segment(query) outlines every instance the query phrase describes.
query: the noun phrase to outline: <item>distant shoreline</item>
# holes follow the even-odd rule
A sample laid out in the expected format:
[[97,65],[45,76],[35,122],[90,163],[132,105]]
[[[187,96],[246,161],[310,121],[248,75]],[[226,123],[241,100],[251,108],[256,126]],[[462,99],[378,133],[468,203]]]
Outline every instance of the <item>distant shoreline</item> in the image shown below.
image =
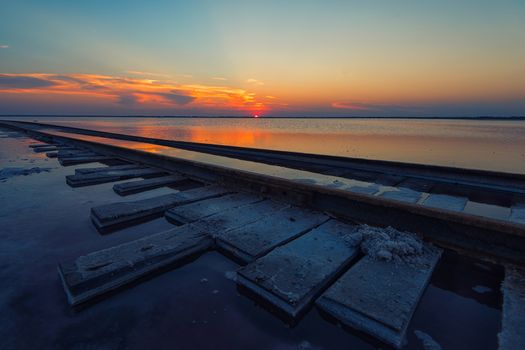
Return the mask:
[[[343,117],[337,116],[315,117],[289,117],[265,116],[258,119],[403,119],[426,120],[514,120],[525,120],[525,116],[514,116],[506,117],[488,116],[466,117],[407,117],[397,116],[375,117]],[[85,118],[147,118],[170,119],[183,118],[188,118],[227,119],[256,119],[251,116],[160,116],[138,115],[28,115],[0,114],[0,118],[7,117],[22,117],[26,118],[39,117],[49,118],[56,117]]]

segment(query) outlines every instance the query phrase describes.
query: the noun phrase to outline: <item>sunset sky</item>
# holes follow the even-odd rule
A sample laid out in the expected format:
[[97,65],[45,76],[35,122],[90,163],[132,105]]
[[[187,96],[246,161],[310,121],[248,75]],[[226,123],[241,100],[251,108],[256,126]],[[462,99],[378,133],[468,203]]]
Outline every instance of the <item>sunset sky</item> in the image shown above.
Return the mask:
[[313,116],[432,116],[525,115],[525,0],[457,0],[263,1],[113,1],[2,0],[0,10],[0,114],[157,115],[212,115]]

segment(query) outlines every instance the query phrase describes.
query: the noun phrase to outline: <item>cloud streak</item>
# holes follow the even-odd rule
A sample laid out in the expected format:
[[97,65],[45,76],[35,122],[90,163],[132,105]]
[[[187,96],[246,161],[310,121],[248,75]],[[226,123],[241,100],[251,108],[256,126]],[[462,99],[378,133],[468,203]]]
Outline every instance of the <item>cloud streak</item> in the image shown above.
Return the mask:
[[264,81],[263,83],[262,81],[252,78],[246,80],[246,83],[254,85],[260,86],[264,85]]
[[9,46],[4,44],[0,44],[0,49],[5,49],[9,48]]
[[86,96],[102,100],[118,105],[130,107],[167,108],[174,108],[183,107],[200,109],[237,111],[261,113],[269,109],[269,103],[264,98],[259,100],[255,93],[239,88],[235,88],[217,85],[181,84],[161,80],[88,74],[0,74],[0,94],[15,94],[26,96],[29,101],[33,95],[57,94],[67,96],[71,98]]

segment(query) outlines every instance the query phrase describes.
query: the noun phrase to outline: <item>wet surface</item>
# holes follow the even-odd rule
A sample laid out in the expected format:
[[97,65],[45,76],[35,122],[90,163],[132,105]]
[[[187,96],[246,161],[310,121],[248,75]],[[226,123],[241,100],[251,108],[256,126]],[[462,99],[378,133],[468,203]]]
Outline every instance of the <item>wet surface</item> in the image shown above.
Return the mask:
[[355,157],[371,159],[397,160],[402,162],[450,166],[511,172],[525,173],[525,121],[471,120],[378,119],[321,119],[209,118],[147,118],[135,117],[119,118],[103,117],[99,118],[81,117],[38,117],[3,117],[3,119],[34,121],[112,132],[166,139],[247,147]]
[[[234,282],[226,277],[239,266],[217,253],[208,253],[188,265],[165,273],[83,309],[70,310],[56,270],[58,262],[75,259],[80,255],[162,231],[174,227],[163,218],[103,236],[97,233],[89,218],[90,207],[123,200],[111,190],[114,182],[82,188],[71,188],[65,184],[65,175],[73,174],[75,168],[103,166],[95,163],[63,168],[55,160],[31,151],[27,145],[38,142],[0,129],[0,167],[50,167],[51,171],[11,177],[0,182],[0,278],[3,286],[0,290],[0,337],[4,349],[37,348],[43,349],[60,348],[83,348],[238,349],[371,349],[386,347],[360,337],[327,321],[314,309],[310,310],[296,327],[291,328],[238,292]],[[416,330],[426,333],[445,349],[496,349],[501,316],[500,269],[492,265],[446,253],[425,293],[409,328],[407,349],[423,349],[423,343],[416,335]],[[148,198],[174,191],[166,187],[128,196],[126,200]]]

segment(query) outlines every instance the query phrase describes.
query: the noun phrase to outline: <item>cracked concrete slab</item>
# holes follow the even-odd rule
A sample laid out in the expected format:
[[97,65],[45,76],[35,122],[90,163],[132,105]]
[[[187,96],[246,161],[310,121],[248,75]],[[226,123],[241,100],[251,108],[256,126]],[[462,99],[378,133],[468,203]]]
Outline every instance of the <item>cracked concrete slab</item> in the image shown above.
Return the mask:
[[355,232],[356,226],[342,223],[335,220],[330,220],[302,236],[282,246],[276,248],[271,252],[242,268],[238,272],[237,283],[247,288],[263,299],[284,312],[290,318],[295,319],[305,312],[318,295],[338,277],[350,264],[359,252],[359,248],[348,244],[345,238]]
[[178,224],[183,223],[188,223],[203,219],[212,215],[253,203],[262,201],[265,198],[245,193],[235,193],[217,198],[212,198],[197,202],[175,207],[165,212],[166,219],[171,222]]
[[[330,218],[320,213],[296,207],[290,207],[275,212],[271,215],[266,216],[261,219],[237,229],[217,234],[216,239],[216,243],[218,247],[245,263],[250,262],[264,255],[276,247],[286,243],[298,237],[326,221]],[[257,212],[253,213],[248,212],[247,214],[257,215]]]
[[401,348],[405,341],[405,335],[410,321],[419,301],[423,294],[440,257],[441,253],[439,249],[426,245],[423,254],[414,262],[410,263],[402,261],[388,261],[366,256],[353,266],[331,287],[317,300],[316,304],[320,309],[329,314],[345,325],[369,334],[378,339],[397,348]]
[[73,261],[59,264],[58,268],[70,305],[77,305],[106,293],[117,289],[136,281],[140,278],[179,263],[192,256],[203,253],[212,246],[212,240],[202,228],[192,225],[186,225],[113,247],[94,252],[80,257]]

